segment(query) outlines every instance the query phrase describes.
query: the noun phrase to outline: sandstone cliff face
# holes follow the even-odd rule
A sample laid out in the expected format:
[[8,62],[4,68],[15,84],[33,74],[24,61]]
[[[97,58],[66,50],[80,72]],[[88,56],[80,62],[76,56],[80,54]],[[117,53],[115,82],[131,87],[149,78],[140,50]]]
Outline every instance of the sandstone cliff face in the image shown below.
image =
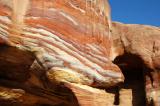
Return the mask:
[[112,25],[112,30],[113,44],[112,49],[113,53],[113,57],[117,55],[123,55],[119,58],[118,62],[119,61],[118,63],[123,64],[120,62],[125,62],[127,63],[126,67],[127,67],[133,68],[132,69],[140,67],[143,72],[143,76],[145,80],[145,85],[144,83],[147,100],[148,103],[154,102],[152,103],[157,106],[160,104],[160,79],[160,68],[159,70],[160,62],[160,58],[159,60],[160,54],[160,28],[146,25],[125,24],[114,22]]
[[[111,42],[110,27],[111,23],[110,16],[110,8],[107,1],[103,0],[90,1],[76,0],[0,0],[0,41],[1,47],[0,57],[1,69],[0,75],[3,76],[0,80],[2,87],[1,93],[2,105],[46,105],[76,105],[81,104],[85,105],[112,104],[112,102],[106,103],[105,99],[101,98],[98,99],[98,95],[105,98],[113,94],[102,94],[106,91],[93,89],[89,87],[83,87],[83,89],[70,83],[75,83],[87,85],[94,87],[109,87],[117,84],[123,81],[124,79],[123,75],[119,68],[111,62],[110,57]],[[30,96],[34,100],[31,102],[26,102],[30,100]],[[111,100],[113,101],[113,96],[111,96]],[[76,94],[80,92],[83,94]],[[74,98],[77,97],[78,101]],[[91,99],[86,99],[87,97]]]
[[[113,22],[112,26],[113,35],[113,39],[114,41],[119,40],[121,40],[122,43],[118,46],[124,46],[124,48],[126,52],[138,55],[142,58],[145,64],[146,65],[152,69],[156,68],[157,70],[159,66],[158,64],[160,64],[158,60],[159,60],[159,49],[160,39],[159,32],[160,34],[160,29],[159,27],[155,27],[146,25],[126,24],[119,23],[115,22]],[[121,48],[123,47],[118,47]],[[114,44],[116,44],[115,42]],[[119,48],[118,50],[120,50]]]
[[111,86],[123,81],[123,76],[119,68],[111,62],[109,57],[110,53],[111,39],[109,30],[110,28],[110,9],[108,4],[106,0],[88,1],[75,0],[77,1],[63,0],[58,1],[50,0],[46,1],[42,0],[25,0],[22,2],[21,0],[5,1],[2,0],[0,6],[3,9],[0,11],[1,33],[1,42],[5,42],[6,44],[24,49],[31,52],[35,55],[37,62],[46,70],[46,74],[50,81],[54,83],[58,83],[67,81],[77,83],[98,87],[99,86],[104,87]]
[[[124,106],[142,106],[146,104],[145,100],[147,97],[148,105],[152,101],[158,106],[159,104],[159,84],[160,76],[159,72],[160,66],[159,56],[160,44],[160,29],[156,27],[140,25],[132,25],[113,22],[111,24],[110,15],[110,8],[108,2],[104,0],[98,0],[92,1],[86,0],[0,0],[0,105],[5,106],[41,106],[45,105],[50,106],[107,106],[117,105]],[[103,87],[107,91],[92,87]],[[125,81],[121,85],[117,85],[124,80],[125,75]],[[114,60],[115,65],[110,60]],[[113,33],[109,33],[111,29]],[[117,58],[115,58],[120,55],[123,55]]]

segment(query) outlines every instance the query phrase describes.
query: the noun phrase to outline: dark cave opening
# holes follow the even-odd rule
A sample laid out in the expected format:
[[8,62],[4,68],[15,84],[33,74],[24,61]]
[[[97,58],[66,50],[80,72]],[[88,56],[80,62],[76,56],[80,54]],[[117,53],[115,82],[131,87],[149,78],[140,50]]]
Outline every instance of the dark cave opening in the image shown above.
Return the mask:
[[[131,90],[132,94],[131,95],[132,100],[131,103],[132,101],[132,106],[145,106],[146,104],[145,86],[144,73],[144,69],[143,65],[144,66],[142,61],[138,56],[130,54],[125,54],[125,55],[117,57],[114,62],[114,63],[118,65],[122,71],[122,72],[124,75],[125,79],[124,83],[117,87],[118,91],[116,94],[115,99],[115,103],[113,104],[118,105],[119,105],[121,101],[120,99],[122,99],[121,96],[121,89],[125,89],[127,92],[127,90]],[[128,99],[129,99],[129,94],[126,93],[126,99],[125,97],[123,98],[126,102],[127,100]],[[128,98],[127,97],[128,94]]]

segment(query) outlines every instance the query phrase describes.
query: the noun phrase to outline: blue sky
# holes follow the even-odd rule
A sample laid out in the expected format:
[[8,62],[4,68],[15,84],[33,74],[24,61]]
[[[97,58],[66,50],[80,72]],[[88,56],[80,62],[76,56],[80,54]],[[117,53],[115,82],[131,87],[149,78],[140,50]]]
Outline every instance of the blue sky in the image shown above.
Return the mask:
[[109,0],[111,6],[112,12],[112,20],[114,21],[118,21],[126,23],[144,24],[152,25],[157,26],[159,26],[160,28],[160,0]]

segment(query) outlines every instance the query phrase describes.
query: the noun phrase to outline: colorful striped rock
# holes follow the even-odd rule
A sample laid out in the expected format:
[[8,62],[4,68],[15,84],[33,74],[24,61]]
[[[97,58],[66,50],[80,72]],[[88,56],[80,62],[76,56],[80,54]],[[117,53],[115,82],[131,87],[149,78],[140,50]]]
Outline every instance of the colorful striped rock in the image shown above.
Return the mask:
[[91,86],[102,87],[107,87],[112,86],[124,80],[124,78],[119,68],[110,61],[111,36],[109,32],[110,26],[110,9],[107,0],[0,0],[0,43],[5,44],[23,49],[30,51],[34,53],[39,64],[46,70],[46,74],[50,81],[58,83],[67,81],[70,82],[83,84]]

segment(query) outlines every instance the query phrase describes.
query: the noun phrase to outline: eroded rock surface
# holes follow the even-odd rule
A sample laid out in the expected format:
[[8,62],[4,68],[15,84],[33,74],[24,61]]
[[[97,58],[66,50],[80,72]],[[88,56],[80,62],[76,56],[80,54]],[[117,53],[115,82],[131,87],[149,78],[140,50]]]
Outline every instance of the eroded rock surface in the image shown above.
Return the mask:
[[112,47],[112,56],[113,60],[116,56],[125,55],[131,55],[135,57],[133,58],[126,58],[125,61],[128,61],[130,67],[131,66],[133,68],[141,65],[142,69],[144,73],[145,81],[146,94],[147,98],[149,104],[158,106],[160,104],[160,61],[159,56],[160,58],[160,28],[158,27],[151,26],[147,25],[125,24],[116,22],[113,22],[112,27],[113,46]]
[[[40,106],[44,105],[59,106],[76,106],[81,105],[86,106],[90,105],[95,106],[99,105],[103,106],[122,105],[131,105],[138,106],[146,103],[141,101],[146,97],[149,104],[159,106],[160,68],[159,54],[160,46],[160,29],[157,27],[142,25],[137,25],[125,24],[113,22],[111,26],[110,13],[110,9],[108,3],[104,0],[25,0],[0,0],[0,79],[0,105],[6,106],[10,105],[21,106]],[[104,92],[106,91],[91,87],[103,87],[107,88],[116,85],[124,80],[123,76],[125,70],[132,71],[127,67],[129,67],[134,71],[140,71],[144,73],[140,79],[127,79],[127,77],[133,77],[139,76],[139,72],[138,74],[131,73],[131,76],[128,73],[125,75],[126,79],[123,86],[118,86],[119,91],[112,89],[111,91],[105,90],[109,93]],[[122,65],[123,75],[117,65],[110,62],[120,55],[127,55],[134,55],[130,60],[130,56],[122,60],[126,61],[127,64],[120,61],[116,63],[121,67]],[[143,92],[144,87],[146,91],[146,96]],[[144,84],[143,77],[146,79]],[[111,29],[113,33],[109,33]]]
[[2,0],[0,6],[1,10],[0,12],[1,42],[5,42],[6,44],[25,49],[34,53],[36,57],[39,64],[47,71],[46,73],[49,79],[55,83],[67,81],[77,83],[93,86],[101,86],[105,87],[114,85],[124,80],[123,76],[119,68],[110,61],[110,48],[111,44],[110,25],[110,8],[107,1],[103,0],[91,1],[85,0],[87,1],[77,0],[74,1],[70,0],[50,0],[46,1],[42,0],[23,0],[25,1],[18,0],[8,1]]
[[[25,105],[37,106],[46,105],[51,105],[76,106],[79,104],[85,104],[83,101],[90,99],[89,104],[96,105],[100,103],[104,105],[113,103],[112,102],[104,100],[110,96],[107,95],[112,95],[110,100],[114,100],[113,94],[108,94],[103,90],[98,90],[95,88],[86,87],[85,89],[80,89],[80,86],[76,86],[72,85],[67,88],[64,83],[68,82],[88,85],[95,87],[108,87],[113,86],[123,81],[124,79],[123,75],[118,67],[111,62],[110,57],[110,52],[112,41],[110,33],[111,24],[110,15],[110,8],[108,2],[105,0],[92,0],[94,1],[86,0],[0,0],[0,44],[4,45],[6,46],[0,46],[0,63],[1,69],[0,75],[3,76],[0,80],[0,85],[5,87],[1,92],[2,105],[9,105],[13,103],[18,106]],[[18,93],[12,92],[12,89],[20,89],[23,93]],[[79,92],[83,92],[83,96],[79,98]],[[33,102],[28,102],[32,98]],[[77,96],[77,99],[74,97]]]

